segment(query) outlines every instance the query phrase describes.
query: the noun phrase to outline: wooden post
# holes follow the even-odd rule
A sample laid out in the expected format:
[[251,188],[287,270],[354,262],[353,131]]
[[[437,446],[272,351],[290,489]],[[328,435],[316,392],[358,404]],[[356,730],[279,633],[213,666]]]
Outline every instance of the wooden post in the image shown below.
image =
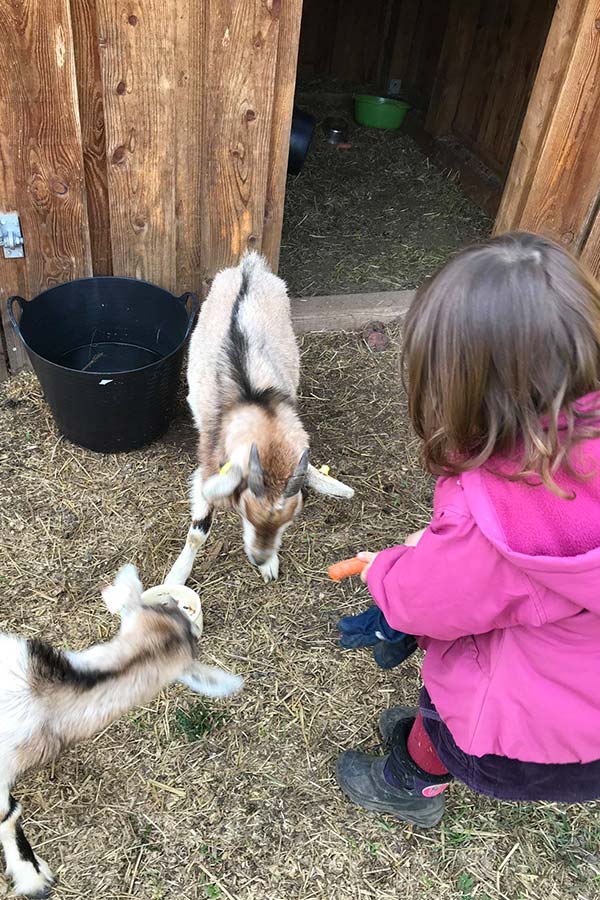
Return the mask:
[[597,0],[559,0],[541,61],[495,226],[495,233],[516,229],[539,231],[555,238],[574,250],[580,250],[588,229],[600,179],[600,155],[598,151],[600,136],[600,4]]

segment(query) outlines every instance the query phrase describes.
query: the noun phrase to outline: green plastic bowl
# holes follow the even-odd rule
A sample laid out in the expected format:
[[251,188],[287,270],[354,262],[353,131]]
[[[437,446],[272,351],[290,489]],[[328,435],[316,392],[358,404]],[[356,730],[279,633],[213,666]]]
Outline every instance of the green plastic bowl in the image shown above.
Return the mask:
[[355,118],[358,124],[368,127],[392,130],[397,129],[401,126],[410,107],[408,103],[396,99],[367,95],[357,95],[355,99]]

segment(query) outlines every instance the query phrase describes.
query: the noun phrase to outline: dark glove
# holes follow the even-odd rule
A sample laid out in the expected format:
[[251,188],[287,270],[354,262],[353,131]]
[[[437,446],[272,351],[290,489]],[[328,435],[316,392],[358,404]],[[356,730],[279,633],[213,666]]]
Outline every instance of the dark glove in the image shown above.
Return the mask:
[[392,643],[385,641],[379,641],[373,648],[373,657],[378,666],[383,669],[391,669],[399,665],[413,653],[418,647],[417,643],[414,637],[410,635],[403,635],[402,639]]
[[374,605],[359,615],[344,617],[338,621],[337,626],[341,634],[339,643],[343,649],[356,649],[362,647],[373,646],[375,662],[382,668],[391,668],[398,665],[418,647],[414,638],[390,627],[378,606]]
[[346,649],[354,649],[367,646],[373,646],[379,641],[384,640],[392,642],[403,638],[404,634],[393,629],[388,625],[382,612],[377,606],[373,605],[363,613],[353,616],[347,616],[340,619],[337,624],[337,628],[341,632],[340,645]]

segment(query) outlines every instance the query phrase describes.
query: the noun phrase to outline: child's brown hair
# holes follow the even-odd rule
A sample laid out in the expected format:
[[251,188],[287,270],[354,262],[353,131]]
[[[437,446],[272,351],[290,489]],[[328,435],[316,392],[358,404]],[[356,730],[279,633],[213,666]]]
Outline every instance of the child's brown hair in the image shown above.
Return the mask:
[[[572,256],[552,241],[529,233],[508,233],[462,251],[419,289],[407,315],[404,334],[403,370],[412,424],[423,441],[424,464],[434,474],[458,473],[484,465],[496,452],[506,457],[518,453],[516,479],[538,476],[545,485],[562,496],[553,476],[561,465],[569,466],[569,451],[580,438],[600,436],[600,408],[583,413],[575,409],[574,402],[587,393],[600,389],[600,290]],[[566,428],[559,434],[559,413],[565,414]]]

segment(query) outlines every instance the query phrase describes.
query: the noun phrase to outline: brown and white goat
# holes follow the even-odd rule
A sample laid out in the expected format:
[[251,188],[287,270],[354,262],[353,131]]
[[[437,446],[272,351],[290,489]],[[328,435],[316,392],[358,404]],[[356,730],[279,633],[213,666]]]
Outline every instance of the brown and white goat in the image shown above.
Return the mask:
[[302,509],[305,484],[324,494],[341,497],[353,497],[352,489],[318,471],[309,461],[309,440],[296,408],[300,371],[299,352],[292,325],[290,306],[285,283],[270,271],[264,259],[256,253],[247,253],[237,267],[226,269],[217,274],[191,339],[188,366],[188,402],[200,435],[198,451],[199,465],[192,477],[191,492],[192,521],[186,544],[166,579],[167,583],[184,585],[191,572],[196,554],[208,536],[215,506],[235,509],[242,518],[245,551],[250,561],[258,567],[266,583],[277,578],[279,569],[278,553],[283,533]]
[[117,575],[114,583],[102,592],[109,611],[121,614],[121,628],[114,639],[79,652],[59,650],[40,640],[27,640],[8,634],[0,634],[0,838],[5,855],[7,876],[13,879],[16,896],[49,897],[54,879],[46,863],[33,852],[20,824],[21,808],[10,793],[14,783],[26,771],[52,761],[68,746],[91,737],[127,711],[150,700],[166,685],[178,680],[198,693],[216,697],[227,696],[239,690],[243,683],[240,677],[196,662],[197,629],[174,602],[161,606],[144,605],[141,599],[142,587],[134,566],[125,566]]

